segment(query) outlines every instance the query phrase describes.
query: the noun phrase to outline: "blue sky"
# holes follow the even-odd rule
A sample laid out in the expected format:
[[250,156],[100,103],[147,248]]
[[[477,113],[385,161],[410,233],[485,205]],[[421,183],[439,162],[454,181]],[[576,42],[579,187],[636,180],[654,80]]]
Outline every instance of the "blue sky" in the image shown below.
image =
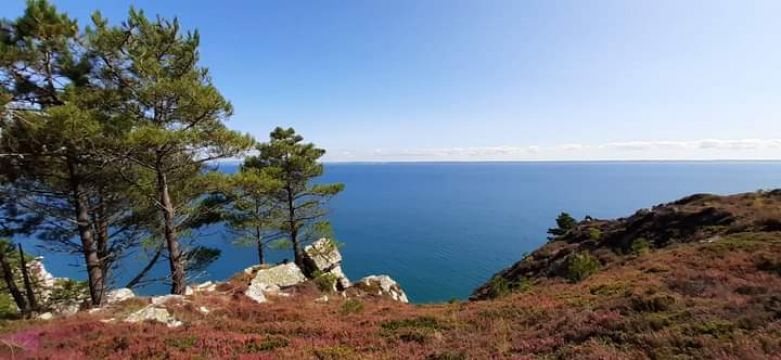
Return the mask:
[[[328,151],[329,161],[468,160],[751,159],[781,159],[781,1],[684,1],[678,0],[598,1],[445,0],[303,1],[128,1],[62,0],[53,2],[86,25],[89,13],[97,8],[113,22],[122,21],[130,4],[151,14],[179,17],[185,28],[199,28],[202,38],[202,65],[209,67],[216,84],[236,108],[230,126],[264,139],[274,126],[291,126]],[[2,17],[16,17],[25,6],[22,0],[6,0],[0,11]]]

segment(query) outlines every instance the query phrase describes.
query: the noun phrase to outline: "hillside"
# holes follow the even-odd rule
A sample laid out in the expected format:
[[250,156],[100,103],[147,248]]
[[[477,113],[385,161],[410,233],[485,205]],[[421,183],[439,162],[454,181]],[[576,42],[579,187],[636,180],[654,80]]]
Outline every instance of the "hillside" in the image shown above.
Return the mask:
[[380,297],[344,297],[334,294],[324,295],[312,281],[287,290],[288,296],[271,297],[268,303],[258,304],[246,296],[247,276],[240,275],[208,292],[199,292],[164,304],[184,326],[172,327],[153,322],[133,324],[115,320],[146,306],[151,299],[133,298],[99,310],[51,320],[7,321],[2,324],[0,356],[7,358],[182,358],[422,359],[547,358],[622,359],[776,358],[781,351],[781,190],[728,196],[696,195],[638,212],[624,219],[583,221],[567,233],[555,239],[502,272],[474,292],[473,301],[415,306]]

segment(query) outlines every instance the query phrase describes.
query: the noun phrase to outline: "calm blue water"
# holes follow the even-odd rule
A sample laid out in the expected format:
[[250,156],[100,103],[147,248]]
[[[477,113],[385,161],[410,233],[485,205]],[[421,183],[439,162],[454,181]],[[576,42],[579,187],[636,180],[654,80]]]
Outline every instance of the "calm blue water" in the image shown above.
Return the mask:
[[[331,203],[331,217],[338,239],[343,242],[344,270],[354,280],[369,274],[388,274],[401,283],[413,302],[432,302],[467,297],[473,289],[499,270],[518,260],[523,253],[535,249],[546,241],[546,230],[560,211],[567,211],[579,219],[588,214],[602,219],[629,215],[637,209],[700,192],[725,194],[781,187],[781,162],[622,162],[552,163],[454,163],[328,164],[323,181],[338,181],[346,184],[346,190]],[[222,248],[224,254],[197,281],[224,279],[257,261],[255,249],[234,247],[218,225],[193,236],[205,244]],[[68,265],[79,261],[67,256],[43,254],[50,269],[55,275],[85,278],[80,268]],[[139,256],[129,256],[122,266],[129,272],[143,265]],[[148,294],[166,292],[166,286],[148,286],[141,291]],[[271,253],[271,259],[293,258],[286,252]],[[155,271],[159,274],[166,274],[167,264],[161,263]],[[224,171],[233,171],[232,167],[223,165]],[[119,278],[117,282],[120,286],[127,279]]]

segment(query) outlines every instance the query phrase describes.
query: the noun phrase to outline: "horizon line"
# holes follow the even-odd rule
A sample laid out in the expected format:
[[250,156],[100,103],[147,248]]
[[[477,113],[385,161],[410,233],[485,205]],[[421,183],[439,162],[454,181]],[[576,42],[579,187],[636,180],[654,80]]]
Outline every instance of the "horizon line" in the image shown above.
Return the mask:
[[[681,163],[691,162],[698,163],[735,162],[749,163],[754,162],[781,162],[781,159],[546,159],[542,160],[538,159],[520,159],[516,160],[496,159],[490,159],[488,160],[327,160],[320,162],[324,164],[383,164],[406,163],[475,163],[650,163],[659,162],[672,163],[676,162]],[[213,161],[219,163],[239,163],[243,161],[242,159],[226,159]]]

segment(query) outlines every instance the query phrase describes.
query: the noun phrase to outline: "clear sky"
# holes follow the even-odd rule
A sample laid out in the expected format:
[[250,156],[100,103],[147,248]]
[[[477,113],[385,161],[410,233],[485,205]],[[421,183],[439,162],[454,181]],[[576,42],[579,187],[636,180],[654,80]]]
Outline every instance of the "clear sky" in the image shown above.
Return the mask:
[[[116,23],[124,18],[130,3],[152,15],[178,16],[185,27],[200,29],[202,40],[202,65],[209,67],[215,83],[236,108],[230,126],[264,139],[274,126],[293,126],[309,140],[329,150],[329,161],[456,160],[741,159],[781,159],[781,1],[655,0],[615,1],[432,0],[192,1],[60,0],[53,3],[85,24],[91,11],[98,9]],[[16,17],[25,6],[22,0],[3,0],[0,17]]]

